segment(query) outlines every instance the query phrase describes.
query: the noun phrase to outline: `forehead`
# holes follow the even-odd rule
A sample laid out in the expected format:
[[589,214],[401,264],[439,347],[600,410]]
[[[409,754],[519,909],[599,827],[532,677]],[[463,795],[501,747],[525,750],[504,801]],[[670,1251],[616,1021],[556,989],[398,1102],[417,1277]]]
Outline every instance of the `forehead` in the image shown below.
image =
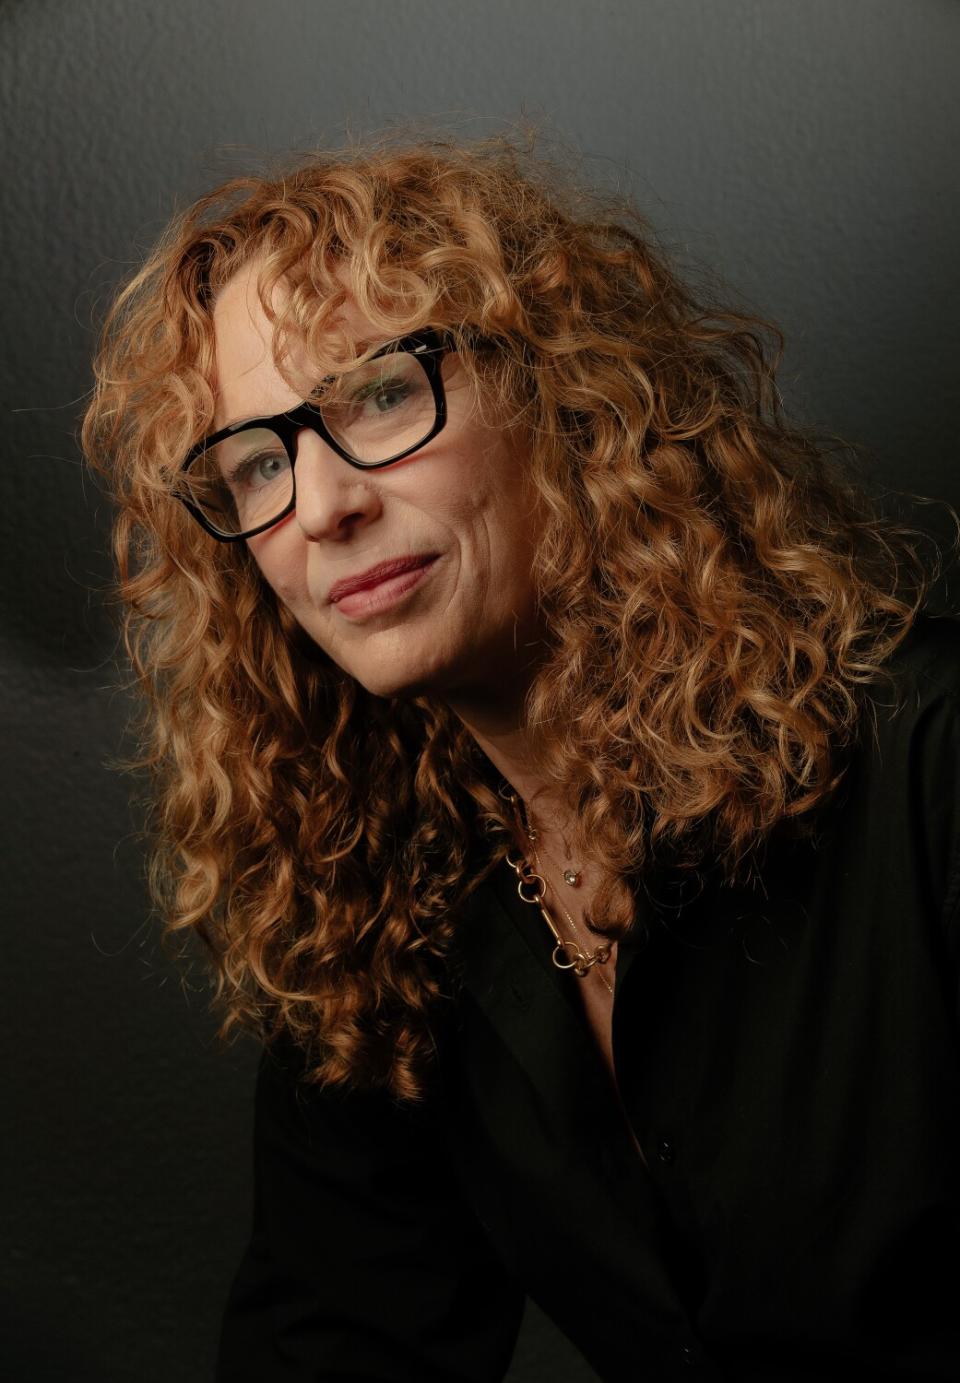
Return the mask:
[[[281,412],[299,402],[316,383],[316,373],[304,356],[294,351],[285,365],[290,382],[278,371],[272,357],[272,327],[259,299],[257,281],[260,265],[254,261],[240,269],[218,293],[212,313],[215,342],[215,378],[216,406],[214,424],[218,428],[246,418]],[[337,315],[337,321],[351,341],[376,340],[380,334],[348,296]],[[273,306],[278,309],[282,308],[283,288],[274,289]]]

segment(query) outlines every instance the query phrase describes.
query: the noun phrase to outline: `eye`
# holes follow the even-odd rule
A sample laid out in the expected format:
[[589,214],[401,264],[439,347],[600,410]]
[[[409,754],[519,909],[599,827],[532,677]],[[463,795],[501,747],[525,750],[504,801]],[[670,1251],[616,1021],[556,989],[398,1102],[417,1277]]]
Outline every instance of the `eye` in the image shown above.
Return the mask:
[[232,470],[227,478],[232,487],[258,488],[270,484],[289,469],[289,459],[285,451],[272,448],[247,457]]
[[383,413],[397,407],[408,399],[411,391],[411,386],[408,379],[398,376],[392,379],[383,379],[372,381],[355,392],[351,397],[351,404],[362,405],[372,402],[376,412]]

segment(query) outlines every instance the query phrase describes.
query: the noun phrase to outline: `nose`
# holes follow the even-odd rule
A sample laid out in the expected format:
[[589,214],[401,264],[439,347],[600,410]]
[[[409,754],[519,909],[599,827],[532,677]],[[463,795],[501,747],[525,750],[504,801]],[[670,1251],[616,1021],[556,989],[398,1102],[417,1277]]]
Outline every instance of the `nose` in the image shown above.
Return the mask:
[[309,428],[298,433],[295,472],[296,496],[296,520],[305,536],[312,541],[346,539],[358,528],[376,518],[382,507],[378,490],[365,473],[351,466]]

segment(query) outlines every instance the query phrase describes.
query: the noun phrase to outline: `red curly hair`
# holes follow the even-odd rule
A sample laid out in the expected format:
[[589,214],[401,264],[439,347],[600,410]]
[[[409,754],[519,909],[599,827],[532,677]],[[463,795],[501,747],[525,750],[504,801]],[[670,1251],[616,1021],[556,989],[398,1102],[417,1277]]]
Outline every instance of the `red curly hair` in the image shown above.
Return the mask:
[[[244,544],[216,544],[170,497],[179,460],[212,423],[215,398],[212,305],[220,288],[256,255],[265,309],[282,280],[287,307],[274,319],[278,354],[292,331],[330,366],[340,360],[334,321],[346,273],[354,302],[391,336],[430,326],[450,329],[479,397],[507,403],[528,431],[530,473],[549,515],[534,570],[551,644],[527,698],[526,719],[544,779],[576,811],[579,849],[631,887],[660,859],[688,869],[709,857],[733,880],[778,823],[804,819],[835,790],[860,719],[860,695],[910,628],[934,578],[913,546],[918,531],[892,522],[836,462],[843,447],[786,423],[774,379],[784,340],[771,323],[709,303],[679,279],[642,216],[627,202],[592,193],[508,136],[464,145],[430,137],[321,154],[272,175],[232,179],[177,217],[138,273],[119,292],[106,322],[83,432],[84,450],[117,501],[115,548],[127,652],[144,695],[136,767],[151,771],[151,885],[169,934],[197,933],[209,947],[223,1034],[250,1027],[266,1040],[284,1030],[307,1050],[316,1081],[388,1088],[398,1099],[420,1099],[435,1046],[435,1010],[451,996],[445,963],[462,901],[506,851],[510,819],[473,738],[442,702],[375,698],[320,653],[273,595]],[[614,912],[604,932],[620,936],[631,920]],[[473,349],[479,334],[497,349]]]

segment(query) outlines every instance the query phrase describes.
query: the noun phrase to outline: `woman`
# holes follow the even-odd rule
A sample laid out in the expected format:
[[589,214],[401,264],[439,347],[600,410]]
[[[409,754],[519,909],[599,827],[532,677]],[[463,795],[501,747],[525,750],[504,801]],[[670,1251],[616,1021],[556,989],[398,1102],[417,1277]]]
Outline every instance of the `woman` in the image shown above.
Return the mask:
[[489,1380],[503,1378],[529,1293],[607,1380],[683,1377],[822,1380],[859,1367],[887,1377],[953,1377],[960,1364],[956,1311],[958,1117],[957,934],[960,927],[960,623],[924,612],[930,581],[907,530],[880,516],[819,443],[783,419],[762,322],[706,304],[679,281],[637,213],[580,191],[506,141],[361,149],[224,186],[184,213],[119,297],[108,320],[83,439],[118,500],[116,547],[131,657],[146,694],[142,762],[157,775],[152,880],[172,933],[199,933],[211,951],[224,1032],[250,1027],[265,1044],[256,1093],[256,1192],[252,1237],[226,1306],[219,1380]]

